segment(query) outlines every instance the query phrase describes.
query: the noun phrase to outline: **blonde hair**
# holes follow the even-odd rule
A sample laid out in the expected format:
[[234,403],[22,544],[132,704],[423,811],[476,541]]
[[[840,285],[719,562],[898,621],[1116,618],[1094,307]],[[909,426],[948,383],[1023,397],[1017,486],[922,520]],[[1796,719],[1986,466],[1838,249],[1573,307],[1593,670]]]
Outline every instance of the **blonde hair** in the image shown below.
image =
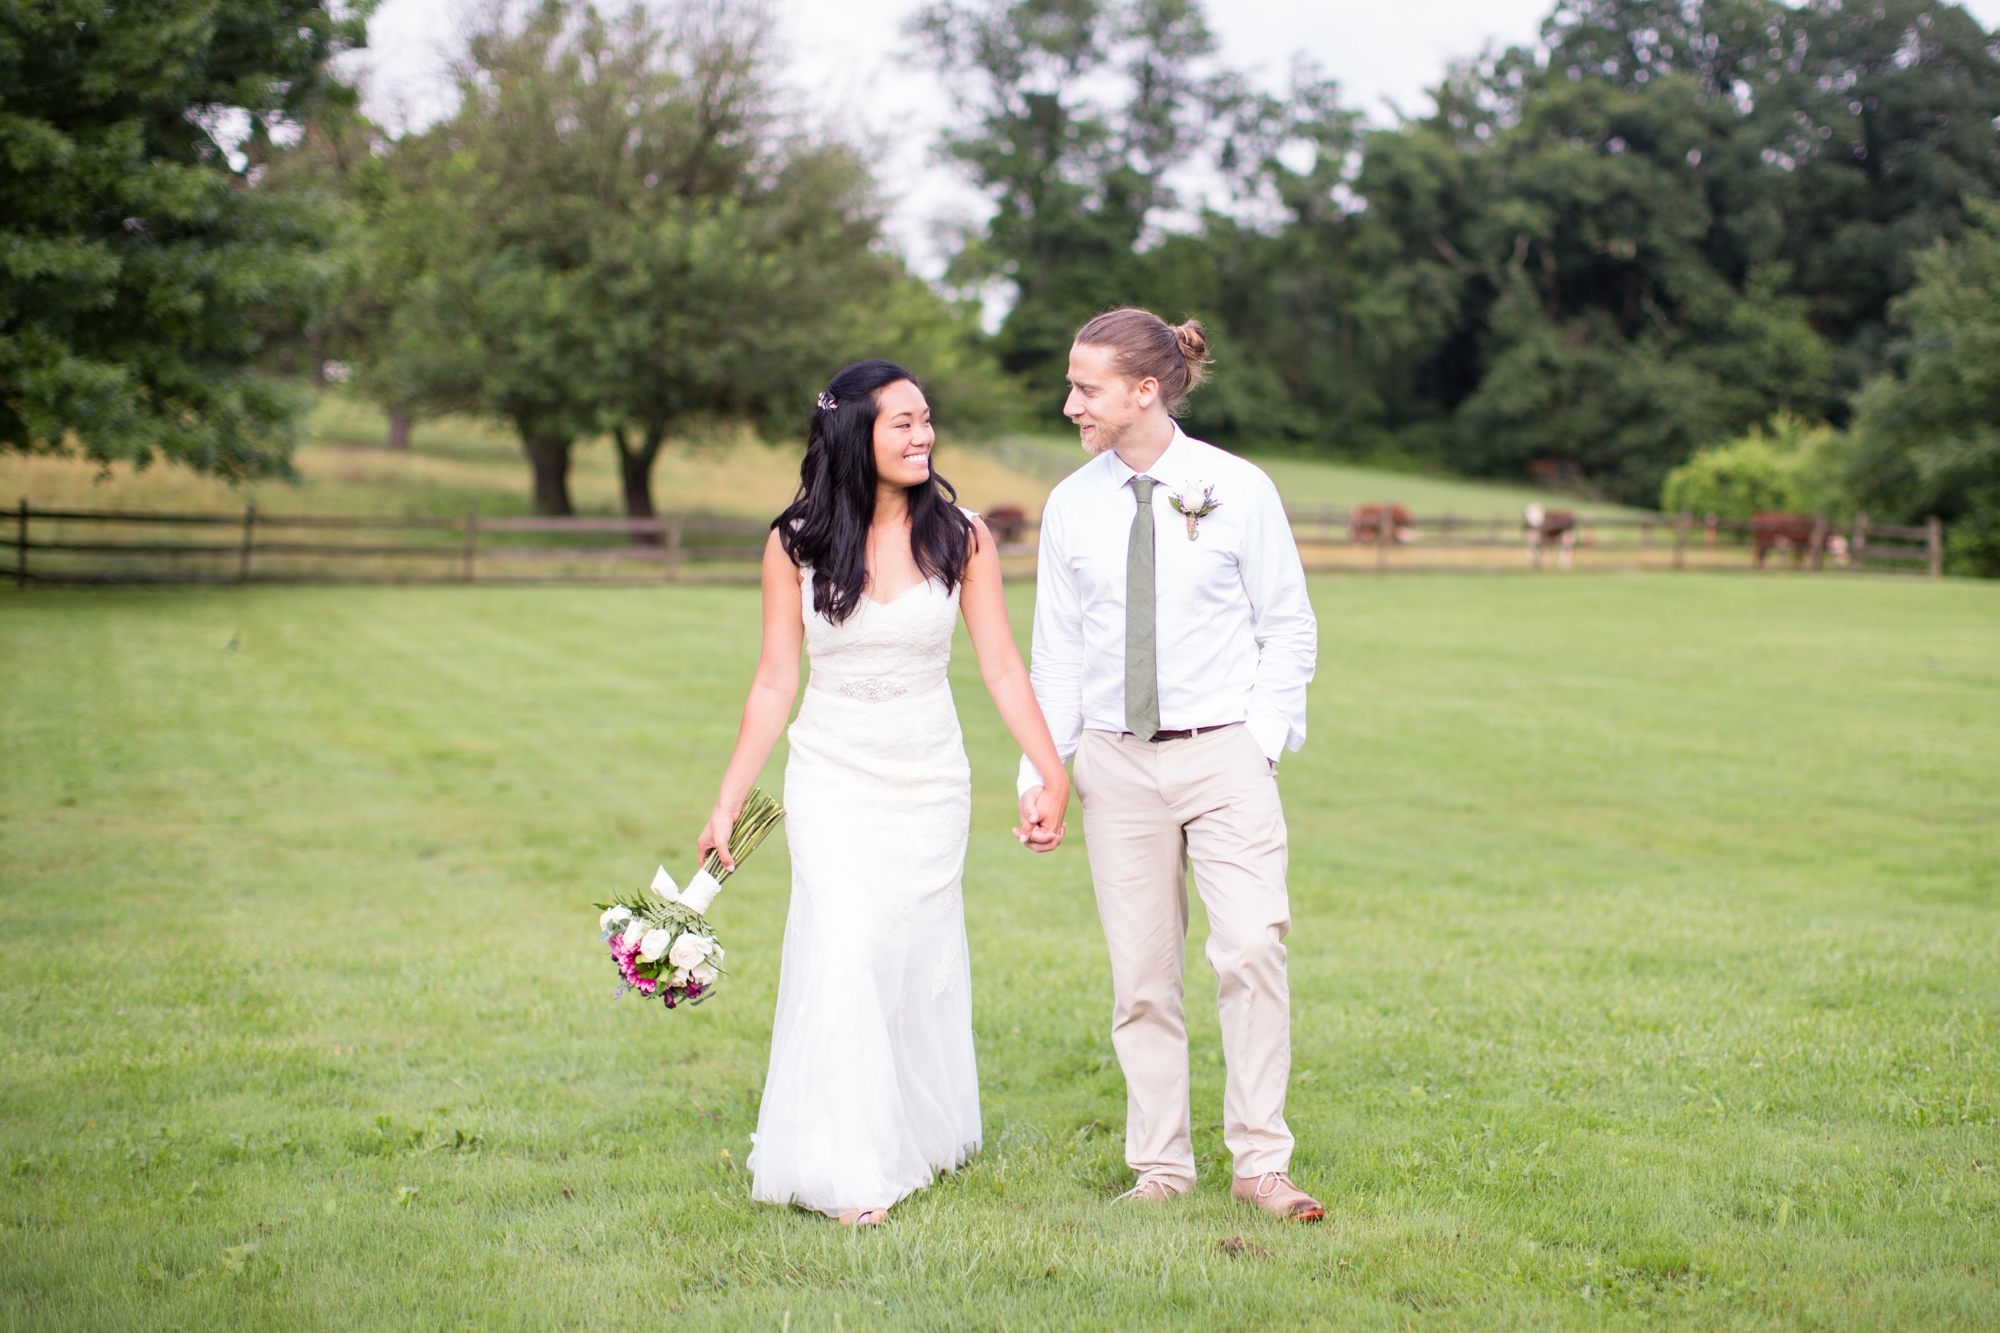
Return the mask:
[[1178,415],[1188,394],[1204,380],[1209,362],[1203,326],[1195,319],[1171,326],[1149,312],[1134,308],[1121,308],[1102,313],[1086,323],[1073,340],[1080,345],[1108,348],[1114,352],[1114,369],[1135,381],[1150,377],[1157,379],[1168,413]]

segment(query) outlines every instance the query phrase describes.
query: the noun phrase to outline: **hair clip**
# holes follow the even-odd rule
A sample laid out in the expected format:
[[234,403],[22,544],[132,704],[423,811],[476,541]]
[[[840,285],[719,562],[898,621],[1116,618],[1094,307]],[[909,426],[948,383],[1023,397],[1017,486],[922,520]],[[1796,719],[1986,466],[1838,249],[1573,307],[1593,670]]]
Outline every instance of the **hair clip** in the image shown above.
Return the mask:
[[836,410],[838,404],[829,392],[821,391],[817,398],[816,405],[820,410],[831,411]]

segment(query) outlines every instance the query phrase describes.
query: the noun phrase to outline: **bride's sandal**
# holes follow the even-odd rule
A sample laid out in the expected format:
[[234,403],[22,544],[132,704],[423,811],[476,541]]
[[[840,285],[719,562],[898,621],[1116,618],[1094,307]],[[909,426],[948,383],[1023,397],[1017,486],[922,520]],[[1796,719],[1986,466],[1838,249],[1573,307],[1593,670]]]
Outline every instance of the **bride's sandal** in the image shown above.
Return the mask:
[[888,1213],[886,1209],[875,1208],[849,1210],[839,1214],[837,1219],[842,1226],[851,1227],[862,1227],[879,1226],[887,1221]]

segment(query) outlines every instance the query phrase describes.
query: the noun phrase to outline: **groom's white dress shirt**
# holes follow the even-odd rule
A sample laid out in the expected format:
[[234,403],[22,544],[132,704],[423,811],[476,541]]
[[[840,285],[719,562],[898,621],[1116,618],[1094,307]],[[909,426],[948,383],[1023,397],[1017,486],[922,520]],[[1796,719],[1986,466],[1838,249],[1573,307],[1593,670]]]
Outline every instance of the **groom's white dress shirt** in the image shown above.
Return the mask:
[[[1306,735],[1306,697],[1316,662],[1317,628],[1294,539],[1275,486],[1259,467],[1187,435],[1177,425],[1171,446],[1143,475],[1154,478],[1159,726],[1167,731],[1245,723],[1268,759],[1301,747]],[[1034,691],[1064,762],[1076,751],[1082,728],[1124,733],[1127,549],[1136,503],[1130,482],[1137,474],[1109,450],[1056,485],[1042,515],[1031,672]],[[1192,509],[1210,485],[1215,510],[1199,520],[1190,541],[1185,517],[1170,504],[1177,495]],[[1043,779],[1024,755],[1020,765],[1019,790],[1041,785]]]

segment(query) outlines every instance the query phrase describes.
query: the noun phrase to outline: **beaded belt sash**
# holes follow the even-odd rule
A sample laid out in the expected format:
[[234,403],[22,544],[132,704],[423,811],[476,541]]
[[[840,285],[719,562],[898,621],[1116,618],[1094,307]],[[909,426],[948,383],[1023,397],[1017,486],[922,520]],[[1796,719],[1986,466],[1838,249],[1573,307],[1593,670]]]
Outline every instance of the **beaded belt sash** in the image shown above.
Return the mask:
[[868,702],[885,702],[893,699],[923,695],[944,685],[947,678],[946,668],[939,668],[910,677],[896,678],[855,678],[839,676],[815,667],[810,674],[809,687]]

